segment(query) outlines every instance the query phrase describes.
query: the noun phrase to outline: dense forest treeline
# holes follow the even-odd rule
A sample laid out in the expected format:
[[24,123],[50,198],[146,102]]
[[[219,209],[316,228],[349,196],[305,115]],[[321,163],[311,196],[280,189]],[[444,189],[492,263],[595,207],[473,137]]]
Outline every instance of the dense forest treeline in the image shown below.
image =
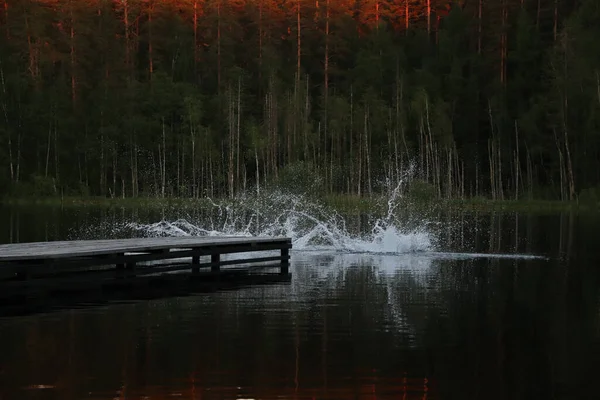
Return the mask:
[[226,196],[291,173],[322,177],[322,190],[332,193],[371,195],[382,177],[395,178],[409,161],[416,163],[420,179],[427,181],[438,197],[490,196],[495,199],[532,197],[570,200],[599,190],[600,175],[600,2],[594,0],[37,0],[0,0],[0,188],[4,194],[89,194],[107,196]]

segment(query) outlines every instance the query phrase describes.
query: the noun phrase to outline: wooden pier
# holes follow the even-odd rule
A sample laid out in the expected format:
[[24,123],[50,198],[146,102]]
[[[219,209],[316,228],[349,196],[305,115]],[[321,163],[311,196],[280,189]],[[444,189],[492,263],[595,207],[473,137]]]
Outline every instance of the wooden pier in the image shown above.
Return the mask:
[[[247,282],[251,284],[265,282],[289,281],[289,267],[291,238],[229,237],[161,237],[105,240],[85,240],[25,243],[0,245],[0,302],[8,297],[21,296],[43,293],[47,295],[58,292],[86,291],[91,288],[106,291],[163,286],[165,282],[185,283],[186,288],[193,291],[194,287],[226,283],[230,286]],[[221,256],[235,254],[225,259]]]

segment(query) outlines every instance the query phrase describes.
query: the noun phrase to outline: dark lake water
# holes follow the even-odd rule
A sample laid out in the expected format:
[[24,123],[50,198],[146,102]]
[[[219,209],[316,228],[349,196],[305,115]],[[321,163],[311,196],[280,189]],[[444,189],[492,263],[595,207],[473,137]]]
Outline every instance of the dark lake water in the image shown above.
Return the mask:
[[[600,218],[588,215],[470,214],[457,213],[432,216],[437,239],[430,250],[397,254],[350,253],[333,248],[292,250],[291,283],[121,304],[114,304],[0,319],[0,399],[453,399],[567,399],[598,398],[597,377],[600,346],[600,242],[597,234]],[[8,242],[125,236],[128,231],[110,228],[127,221],[156,221],[178,217],[155,211],[40,207],[12,208],[0,208],[0,243]]]

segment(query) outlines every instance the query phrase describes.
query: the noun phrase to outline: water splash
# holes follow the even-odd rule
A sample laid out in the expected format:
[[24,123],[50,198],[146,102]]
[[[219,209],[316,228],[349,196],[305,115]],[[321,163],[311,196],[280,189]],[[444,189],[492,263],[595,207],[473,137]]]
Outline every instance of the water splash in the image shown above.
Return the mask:
[[365,216],[367,227],[357,222],[360,217],[346,219],[338,212],[307,196],[287,193],[277,190],[261,194],[245,193],[232,200],[217,202],[210,200],[211,208],[204,217],[193,221],[181,218],[173,221],[163,220],[155,223],[145,224],[135,222],[127,224],[127,228],[133,230],[137,235],[153,237],[160,236],[283,236],[292,238],[294,250],[311,251],[324,251],[395,254],[421,252],[434,250],[434,237],[424,221],[418,221],[404,227],[399,222],[398,209],[405,180],[402,179],[391,186],[390,195],[382,200],[384,212],[381,217],[371,213]]

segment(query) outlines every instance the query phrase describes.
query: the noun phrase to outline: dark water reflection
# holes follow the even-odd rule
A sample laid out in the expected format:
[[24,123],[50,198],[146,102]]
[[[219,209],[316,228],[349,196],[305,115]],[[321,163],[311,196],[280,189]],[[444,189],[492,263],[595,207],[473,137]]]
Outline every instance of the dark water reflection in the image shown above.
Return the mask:
[[[453,225],[444,240],[447,247],[476,253],[526,253],[550,255],[549,259],[483,258],[428,254],[386,256],[306,252],[292,252],[292,283],[191,296],[73,310],[0,320],[0,399],[164,399],[168,398],[219,399],[247,398],[332,399],[537,399],[597,398],[596,372],[600,353],[600,279],[595,220],[572,215],[548,217],[471,215],[463,227]],[[460,231],[480,236],[460,243]],[[65,238],[61,227],[53,238]]]

